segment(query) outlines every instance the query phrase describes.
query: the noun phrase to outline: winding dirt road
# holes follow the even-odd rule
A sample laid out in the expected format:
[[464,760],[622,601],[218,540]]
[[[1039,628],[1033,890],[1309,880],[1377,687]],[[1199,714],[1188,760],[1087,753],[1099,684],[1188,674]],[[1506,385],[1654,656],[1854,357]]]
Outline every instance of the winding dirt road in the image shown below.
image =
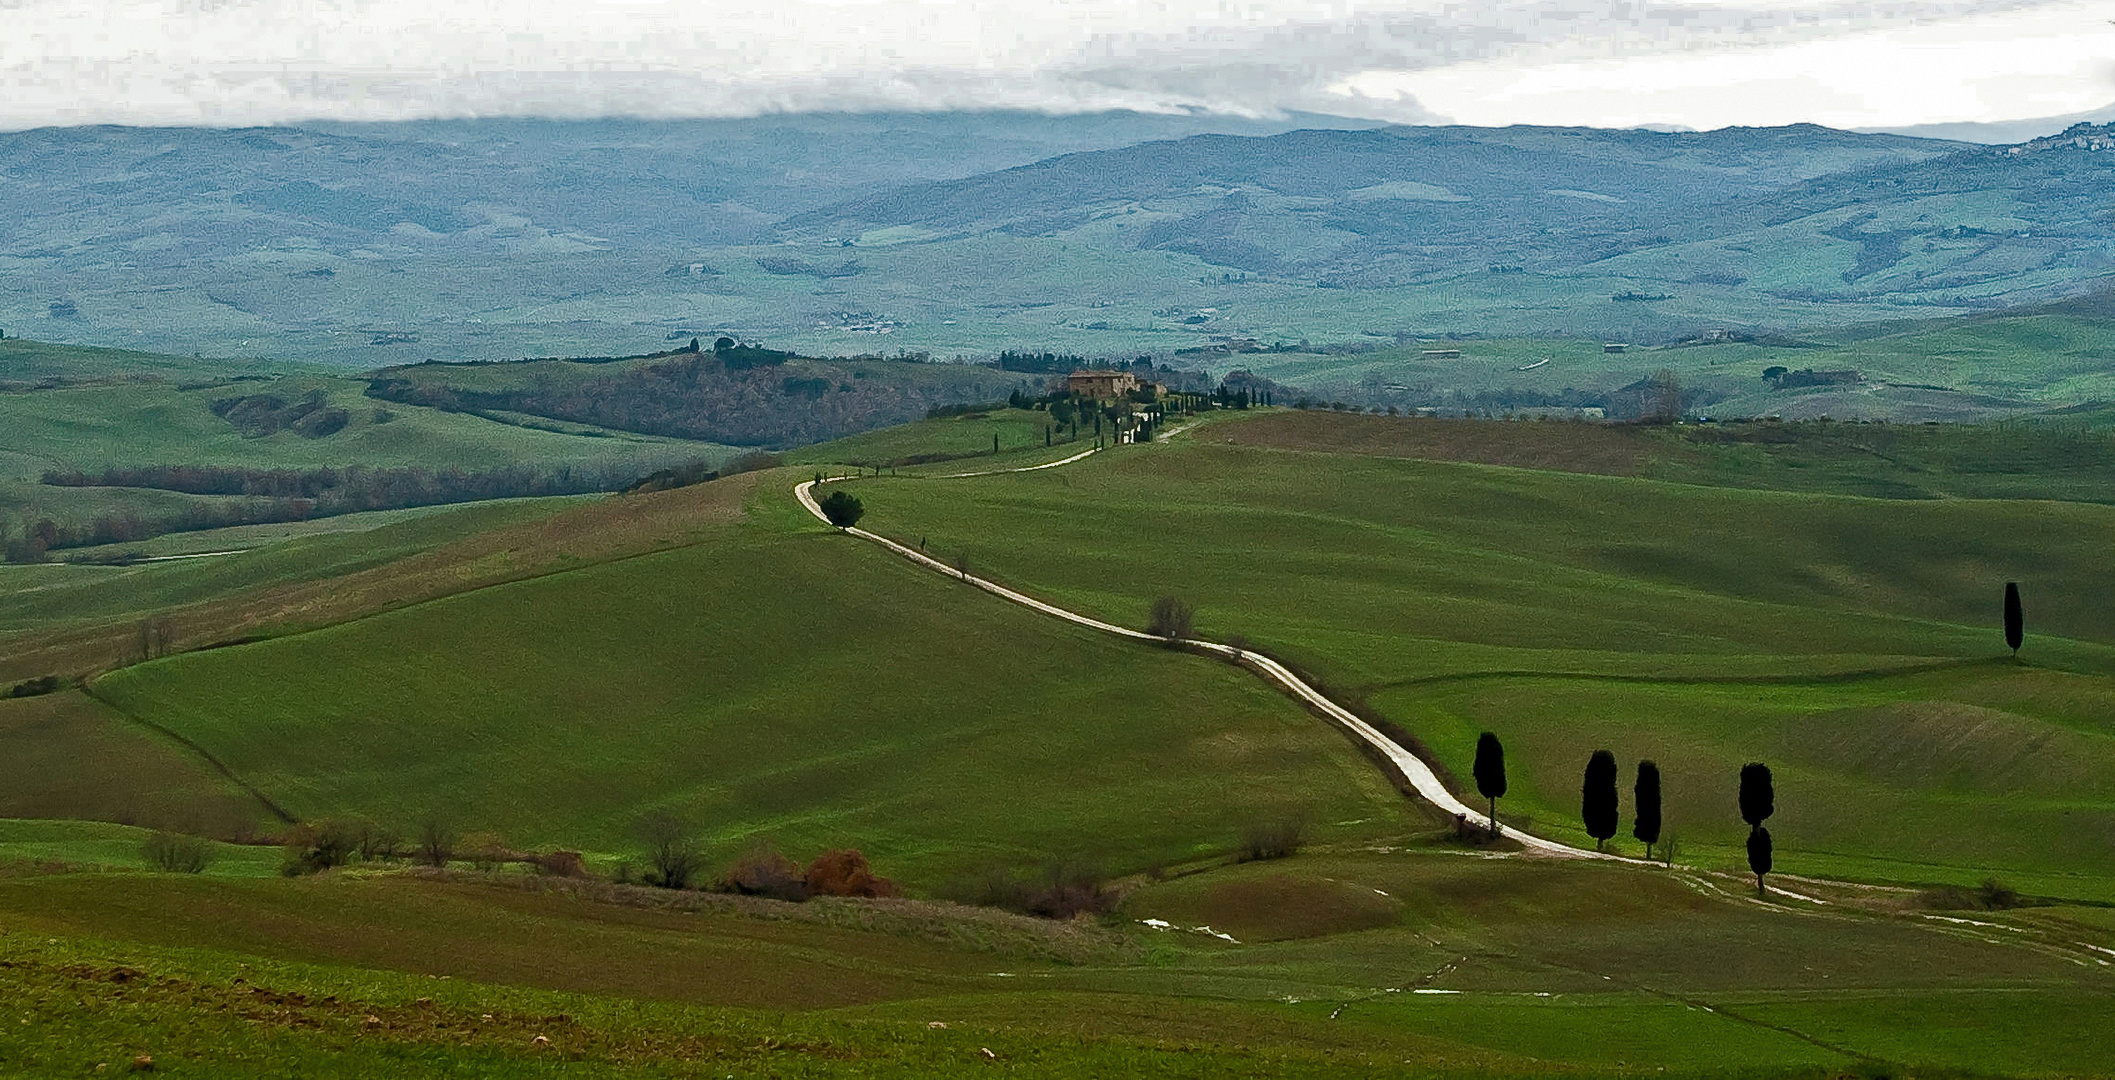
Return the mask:
[[[1378,752],[1406,778],[1417,794],[1445,813],[1481,818],[1482,810],[1468,806],[1447,789],[1424,761],[1269,657],[1218,643],[1192,638],[1185,643],[1192,648],[1221,657],[1247,669],[1317,711]],[[843,531],[888,549],[920,565],[1032,610],[1107,634],[1145,643],[1161,643],[1161,637],[1110,623],[1051,604],[948,565],[913,548],[855,526]],[[1622,856],[1569,846],[1501,825],[1503,834],[1521,844],[1527,852],[1549,856],[1639,862]],[[794,492],[801,503],[816,519],[829,523],[812,491],[819,484],[858,477],[835,477],[799,483]],[[1061,460],[1022,468],[989,470],[933,478],[950,479],[1047,469],[1083,460],[1097,452],[1091,449]]]

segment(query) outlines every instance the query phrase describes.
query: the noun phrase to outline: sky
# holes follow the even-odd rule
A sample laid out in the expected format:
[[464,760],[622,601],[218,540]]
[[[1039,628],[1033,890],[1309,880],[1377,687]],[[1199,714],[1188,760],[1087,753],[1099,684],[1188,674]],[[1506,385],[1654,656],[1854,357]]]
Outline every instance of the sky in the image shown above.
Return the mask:
[[0,0],[0,129],[96,123],[234,125],[489,116],[744,116],[778,112],[1018,108],[1051,112],[1207,110],[1252,115],[1305,111],[1406,122],[1707,128],[1808,122],[1853,129],[1998,122],[2095,112],[2115,106],[2115,0],[1684,0],[610,0]]

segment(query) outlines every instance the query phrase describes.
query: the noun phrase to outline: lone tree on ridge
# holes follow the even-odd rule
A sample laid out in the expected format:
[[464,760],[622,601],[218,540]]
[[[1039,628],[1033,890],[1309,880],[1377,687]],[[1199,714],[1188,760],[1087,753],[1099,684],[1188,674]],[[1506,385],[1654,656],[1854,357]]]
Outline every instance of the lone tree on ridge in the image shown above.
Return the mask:
[[1479,735],[1472,772],[1479,792],[1490,804],[1489,820],[1491,837],[1495,838],[1500,832],[1495,816],[1495,802],[1508,790],[1502,743],[1494,733],[1487,731]]
[[1585,770],[1582,792],[1582,817],[1587,833],[1597,841],[1597,850],[1604,850],[1606,841],[1615,835],[1619,821],[1619,806],[1617,786],[1618,767],[1612,753],[1606,750],[1596,750],[1590,757]]
[[1658,842],[1662,828],[1661,787],[1660,773],[1656,763],[1650,760],[1642,760],[1638,763],[1634,792],[1634,819],[1633,836],[1645,845],[1648,860],[1652,857],[1652,848]]
[[836,490],[820,501],[819,506],[829,523],[842,530],[851,528],[864,514],[863,506],[858,498],[843,490]]
[[1750,869],[1756,876],[1759,897],[1765,895],[1764,876],[1772,870],[1772,841],[1768,829],[1756,825],[1747,841],[1747,852]]
[[2023,642],[2023,612],[2019,589],[2016,582],[2008,582],[2005,587],[2003,612],[2005,639],[2015,658]]

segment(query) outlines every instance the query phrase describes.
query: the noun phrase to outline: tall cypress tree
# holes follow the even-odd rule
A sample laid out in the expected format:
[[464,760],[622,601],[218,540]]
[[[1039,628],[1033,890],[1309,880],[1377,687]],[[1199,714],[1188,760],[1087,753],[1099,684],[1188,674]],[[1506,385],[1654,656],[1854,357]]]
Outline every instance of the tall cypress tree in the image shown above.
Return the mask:
[[1774,790],[1771,772],[1767,765],[1758,762],[1745,765],[1740,772],[1739,806],[1743,820],[1754,828],[1760,828],[1763,822],[1774,813]]
[[1595,750],[1585,768],[1582,789],[1582,817],[1587,833],[1597,841],[1597,850],[1604,849],[1606,841],[1615,835],[1619,821],[1619,805],[1617,787],[1618,767],[1612,753],[1606,750]]
[[1494,733],[1486,731],[1479,735],[1472,772],[1480,794],[1489,800],[1491,836],[1498,836],[1498,825],[1495,818],[1495,802],[1506,793],[1507,783],[1502,744]]
[[1634,792],[1634,819],[1633,836],[1646,846],[1647,859],[1651,858],[1652,848],[1658,841],[1662,827],[1661,790],[1660,773],[1656,763],[1650,760],[1642,760],[1638,763]]
[[2003,617],[2006,642],[2016,658],[2023,641],[2023,612],[2019,589],[2016,582],[2008,582],[2005,587]]
[[1773,854],[1771,837],[1768,830],[1758,825],[1752,829],[1747,842],[1748,865],[1756,877],[1759,896],[1765,895],[1764,876],[1771,871]]

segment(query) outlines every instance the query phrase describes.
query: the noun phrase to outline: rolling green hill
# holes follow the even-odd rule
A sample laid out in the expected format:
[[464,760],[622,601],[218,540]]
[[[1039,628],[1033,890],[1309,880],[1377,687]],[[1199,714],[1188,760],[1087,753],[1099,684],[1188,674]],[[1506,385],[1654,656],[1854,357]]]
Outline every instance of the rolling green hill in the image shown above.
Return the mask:
[[[1973,880],[1997,870],[2061,894],[2108,898],[2115,862],[2100,838],[2115,816],[2106,785],[2115,760],[2105,696],[2115,691],[2115,627],[2096,565],[2115,512],[2104,506],[2011,500],[1880,500],[1491,467],[1227,447],[1239,424],[1216,424],[1147,452],[1093,458],[1069,469],[956,482],[871,479],[852,483],[878,532],[924,538],[943,560],[961,553],[1001,581],[1101,617],[1139,625],[1146,593],[1171,593],[1197,604],[1199,632],[1220,641],[1238,633],[1424,739],[1441,764],[1464,773],[1477,731],[1491,728],[1517,749],[1510,805],[1544,832],[1579,840],[1574,792],[1588,751],[1610,747],[1624,763],[1655,757],[1668,771],[1670,817],[1692,857],[1733,866],[1744,827],[1729,810],[1732,778],[1744,760],[1772,759],[1780,770],[1779,865],[1894,880]],[[1994,619],[2004,581],[2017,579],[2033,601],[2036,636],[2023,667],[2005,658]],[[1149,530],[1118,544],[1106,540],[1111,520],[1152,521]]]
[[[1605,340],[1570,336],[1432,341],[1347,354],[1257,352],[1210,359],[1214,369],[1242,368],[1304,389],[1321,399],[1365,407],[1499,415],[1535,408],[1605,408],[1611,418],[1638,416],[1644,402],[1624,390],[1664,369],[1682,381],[1688,415],[1970,422],[2115,399],[2109,372],[2115,357],[2115,322],[2096,308],[2060,304],[2052,308],[1959,319],[1887,324],[1855,331],[1815,331],[1796,338],[1687,342],[1607,352]],[[1767,382],[1762,375],[1773,368],[1850,374],[1849,380]]]
[[925,889],[991,865],[1014,870],[1072,858],[1127,871],[1229,849],[1250,822],[1302,812],[1351,836],[1395,836],[1415,821],[1379,774],[1341,739],[1240,674],[1055,628],[803,523],[779,480],[746,519],[710,529],[686,547],[467,593],[317,631],[133,666],[96,680],[93,693],[121,711],[180,734],[300,817],[356,812],[406,825],[439,813],[521,843],[624,852],[643,813],[666,808],[695,823],[723,854],[767,838],[795,850],[854,845]]
[[[34,761],[37,789],[0,799],[0,814],[155,817],[247,805],[260,829],[272,819],[197,752],[292,813],[497,830],[516,847],[584,847],[602,872],[639,853],[639,814],[665,808],[694,824],[714,872],[763,840],[799,856],[849,844],[922,897],[1071,861],[1125,876],[1111,914],[1062,924],[918,900],[777,902],[536,876],[358,866],[312,878],[258,880],[262,852],[232,849],[201,879],[140,872],[126,857],[139,832],[108,825],[0,824],[1,985],[26,1022],[0,1028],[0,1060],[51,1073],[153,1054],[157,1070],[639,1074],[926,1075],[996,1069],[1030,1075],[2091,1075],[2107,1057],[2115,867],[2103,841],[2115,817],[2115,625],[2095,573],[2115,509],[2089,499],[2107,466],[2094,456],[2045,478],[2048,429],[1909,431],[1876,448],[1857,425],[1754,425],[1782,437],[1713,442],[1723,431],[1402,420],[1272,410],[1214,415],[1164,443],[1116,448],[1059,469],[949,481],[908,475],[850,480],[872,527],[1049,599],[1135,626],[1162,593],[1194,601],[1202,634],[1245,637],[1415,737],[1458,776],[1479,729],[1505,737],[1513,779],[1501,815],[1573,843],[1579,765],[1595,746],[1662,763],[1682,870],[1525,858],[1461,847],[1333,731],[1231,665],[1091,634],[1004,603],[815,523],[790,498],[807,464],[652,494],[601,498],[463,536],[480,507],[272,549],[281,580],[250,593],[209,586],[205,560],[102,585],[108,612],[169,610],[183,648],[242,633],[259,639],[132,664],[74,691],[0,703],[0,755]],[[922,421],[816,450],[817,462],[977,451],[1033,414]],[[1777,882],[1766,901],[1740,871],[1732,773],[1759,757],[1777,770]],[[1309,844],[1287,860],[1230,861],[1248,827],[1305,815]],[[1998,644],[1996,585],[2024,584],[2030,635],[2020,663]],[[2020,910],[1958,910],[1993,875],[2038,901]],[[1030,443],[987,465],[1037,464],[1058,452]]]

